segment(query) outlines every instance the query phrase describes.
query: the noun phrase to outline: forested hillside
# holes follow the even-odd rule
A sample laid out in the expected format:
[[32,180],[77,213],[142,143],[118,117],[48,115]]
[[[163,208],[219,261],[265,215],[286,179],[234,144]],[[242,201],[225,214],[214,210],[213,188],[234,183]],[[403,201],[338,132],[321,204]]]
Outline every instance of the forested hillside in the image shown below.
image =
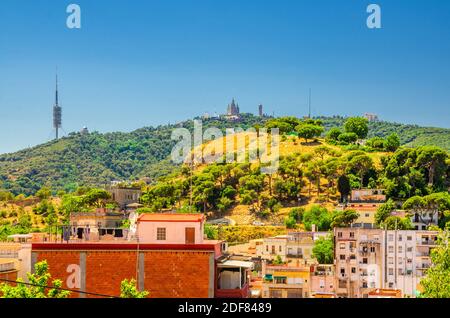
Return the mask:
[[[153,127],[147,127],[127,133],[118,132],[102,134],[95,132],[85,135],[74,133],[57,141],[53,141],[14,153],[0,155],[0,189],[9,190],[16,195],[22,193],[27,195],[33,194],[44,185],[48,185],[55,191],[63,189],[69,192],[74,190],[81,185],[101,186],[113,180],[131,180],[143,177],[148,177],[155,179],[160,176],[169,174],[179,169],[167,159],[175,143],[170,139],[173,128],[180,127],[185,127],[193,131],[193,121],[189,120],[178,124]],[[405,125],[383,122],[369,123],[369,131],[368,138],[375,136],[385,137],[394,132],[400,137],[401,144],[409,146],[430,145],[436,145],[450,151],[450,129],[432,128],[426,128],[410,125]],[[248,114],[244,114],[240,122],[232,122],[222,119],[203,119],[203,128],[216,127],[223,129],[230,127],[239,127],[246,128],[256,125],[264,125],[268,118],[261,118]],[[332,127],[341,127],[346,119],[341,117],[323,117],[324,134]]]

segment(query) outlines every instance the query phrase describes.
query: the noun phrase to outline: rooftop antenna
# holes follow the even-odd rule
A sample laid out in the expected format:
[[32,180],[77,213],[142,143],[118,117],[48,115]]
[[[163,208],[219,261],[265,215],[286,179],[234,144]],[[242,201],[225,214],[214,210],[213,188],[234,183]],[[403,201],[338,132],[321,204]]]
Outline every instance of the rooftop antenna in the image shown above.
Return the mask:
[[311,87],[309,90],[309,94],[308,109],[308,118],[311,118]]
[[53,128],[55,129],[56,133],[56,141],[59,137],[59,128],[61,128],[62,120],[62,109],[59,105],[58,86],[58,69],[56,69],[56,80],[55,99],[55,103],[53,107]]

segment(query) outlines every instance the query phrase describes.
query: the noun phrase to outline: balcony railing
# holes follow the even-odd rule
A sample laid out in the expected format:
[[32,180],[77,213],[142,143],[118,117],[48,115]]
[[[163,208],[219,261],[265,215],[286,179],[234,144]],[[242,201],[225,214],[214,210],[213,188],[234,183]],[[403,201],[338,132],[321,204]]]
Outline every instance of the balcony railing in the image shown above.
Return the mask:
[[291,258],[296,258],[303,259],[303,254],[287,254],[286,257]]

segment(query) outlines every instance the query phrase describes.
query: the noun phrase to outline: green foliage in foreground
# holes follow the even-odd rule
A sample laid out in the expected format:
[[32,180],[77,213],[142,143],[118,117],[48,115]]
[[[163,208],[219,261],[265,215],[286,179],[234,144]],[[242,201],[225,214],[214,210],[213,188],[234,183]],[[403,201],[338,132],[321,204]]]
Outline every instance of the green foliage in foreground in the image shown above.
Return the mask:
[[27,274],[30,285],[25,285],[22,280],[19,279],[16,286],[12,286],[6,283],[0,284],[0,293],[2,298],[66,298],[70,296],[70,291],[61,290],[62,285],[62,281],[58,279],[52,280],[51,275],[49,272],[49,267],[46,261],[35,263],[35,274],[27,273]]
[[426,272],[426,277],[421,280],[421,284],[424,290],[419,296],[423,298],[450,298],[450,247],[449,243],[450,239],[449,227],[447,230],[440,233],[438,242],[438,246],[432,249],[431,254],[432,266]]

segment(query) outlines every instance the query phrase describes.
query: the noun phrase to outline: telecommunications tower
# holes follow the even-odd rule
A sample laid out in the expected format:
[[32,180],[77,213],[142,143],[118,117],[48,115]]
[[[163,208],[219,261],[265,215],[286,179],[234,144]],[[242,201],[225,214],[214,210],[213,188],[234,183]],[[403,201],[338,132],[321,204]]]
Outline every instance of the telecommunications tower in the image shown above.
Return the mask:
[[56,133],[56,138],[57,140],[59,136],[58,134],[61,127],[62,121],[62,109],[59,105],[58,94],[58,76],[56,73],[56,84],[55,99],[55,103],[53,107],[53,128],[55,129]]

